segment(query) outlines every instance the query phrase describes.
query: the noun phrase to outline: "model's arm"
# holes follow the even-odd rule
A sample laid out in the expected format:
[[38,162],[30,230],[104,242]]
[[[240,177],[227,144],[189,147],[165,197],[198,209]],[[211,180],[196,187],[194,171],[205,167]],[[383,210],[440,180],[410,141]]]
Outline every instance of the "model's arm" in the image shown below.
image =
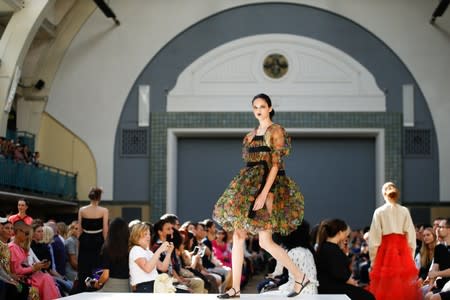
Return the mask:
[[109,212],[107,208],[104,208],[105,211],[103,217],[103,237],[105,241],[107,239],[109,219]]
[[408,244],[410,248],[412,257],[414,258],[414,255],[416,247],[416,233],[414,225],[412,221],[412,219],[408,209],[406,208],[405,207],[406,213],[406,217],[404,226],[403,231],[407,233]]
[[82,222],[82,215],[83,207],[82,207],[79,209],[78,216],[79,231],[79,235],[81,235],[83,233]]
[[381,243],[382,231],[380,222],[378,219],[376,211],[373,216],[372,222],[370,227],[369,236],[369,253],[372,263],[374,263],[378,249]]

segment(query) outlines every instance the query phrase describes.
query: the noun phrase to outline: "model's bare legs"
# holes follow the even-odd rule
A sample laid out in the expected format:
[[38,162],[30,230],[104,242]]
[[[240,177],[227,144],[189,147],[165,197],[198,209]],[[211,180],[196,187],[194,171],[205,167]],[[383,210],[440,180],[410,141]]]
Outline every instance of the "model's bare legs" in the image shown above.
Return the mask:
[[[303,278],[305,274],[299,270],[297,266],[293,262],[288,255],[286,251],[272,240],[272,231],[259,231],[259,240],[260,246],[268,252],[278,261],[285,267],[286,267],[293,276],[296,282],[302,282]],[[300,284],[296,283],[294,288],[297,293],[301,288]],[[304,282],[308,281],[307,277]]]
[[236,229],[233,234],[232,258],[232,288],[227,293],[232,296],[235,292],[239,292],[240,290],[241,277],[244,258],[244,254],[245,240],[248,233],[244,230],[240,229]]

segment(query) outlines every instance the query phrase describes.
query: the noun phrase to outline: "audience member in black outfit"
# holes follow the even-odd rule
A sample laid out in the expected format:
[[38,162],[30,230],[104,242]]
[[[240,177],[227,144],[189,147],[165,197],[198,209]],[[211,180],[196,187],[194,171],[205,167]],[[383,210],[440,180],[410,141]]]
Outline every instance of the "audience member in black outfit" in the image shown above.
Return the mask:
[[369,292],[359,287],[357,282],[351,277],[350,262],[348,258],[340,248],[338,244],[346,239],[349,233],[349,229],[347,225],[344,221],[337,219],[323,221],[319,228],[318,239],[318,245],[316,261],[317,272],[319,283],[319,294],[346,294],[351,300],[375,300],[374,296]]
[[128,251],[129,230],[128,225],[122,218],[116,218],[111,222],[107,238],[104,243],[101,255],[102,257],[102,267],[103,271],[101,277],[95,282],[94,287],[97,288],[102,288],[101,292],[130,292],[129,285],[129,274]]
[[435,247],[434,254],[434,262],[431,270],[428,275],[430,282],[431,291],[426,295],[425,300],[438,300],[442,299],[445,300],[450,299],[450,292],[440,292],[444,286],[450,279],[450,218],[446,218],[448,219],[441,220],[438,227],[438,234],[443,241]]

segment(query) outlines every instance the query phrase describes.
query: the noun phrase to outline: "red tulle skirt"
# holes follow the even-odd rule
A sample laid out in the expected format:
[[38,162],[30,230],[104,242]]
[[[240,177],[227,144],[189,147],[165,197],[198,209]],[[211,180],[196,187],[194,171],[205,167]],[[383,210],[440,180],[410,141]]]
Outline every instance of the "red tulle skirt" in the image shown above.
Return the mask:
[[382,241],[377,253],[375,260],[372,264],[372,270],[370,273],[370,282],[369,291],[372,292],[377,300],[417,300],[421,299],[421,295],[420,290],[417,284],[418,271],[412,257],[410,249],[407,242],[406,236],[401,234],[391,234],[382,236]]

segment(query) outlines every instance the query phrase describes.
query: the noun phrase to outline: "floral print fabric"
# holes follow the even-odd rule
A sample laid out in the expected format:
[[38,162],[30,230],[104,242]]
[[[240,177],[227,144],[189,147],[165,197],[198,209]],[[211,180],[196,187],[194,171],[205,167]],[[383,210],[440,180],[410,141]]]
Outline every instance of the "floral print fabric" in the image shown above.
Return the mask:
[[[297,228],[303,220],[304,208],[304,198],[295,182],[284,174],[284,166],[283,157],[290,153],[290,140],[283,127],[277,124],[272,124],[263,136],[257,136],[255,130],[246,135],[243,141],[243,159],[247,164],[231,182],[217,202],[214,209],[213,218],[226,230],[243,229],[253,234],[263,230],[269,230],[286,235]],[[266,206],[256,212],[254,217],[249,218],[248,213],[258,195],[261,185],[265,184],[265,177],[272,166],[277,166],[280,170],[270,190],[274,197],[272,211],[268,211]]]

